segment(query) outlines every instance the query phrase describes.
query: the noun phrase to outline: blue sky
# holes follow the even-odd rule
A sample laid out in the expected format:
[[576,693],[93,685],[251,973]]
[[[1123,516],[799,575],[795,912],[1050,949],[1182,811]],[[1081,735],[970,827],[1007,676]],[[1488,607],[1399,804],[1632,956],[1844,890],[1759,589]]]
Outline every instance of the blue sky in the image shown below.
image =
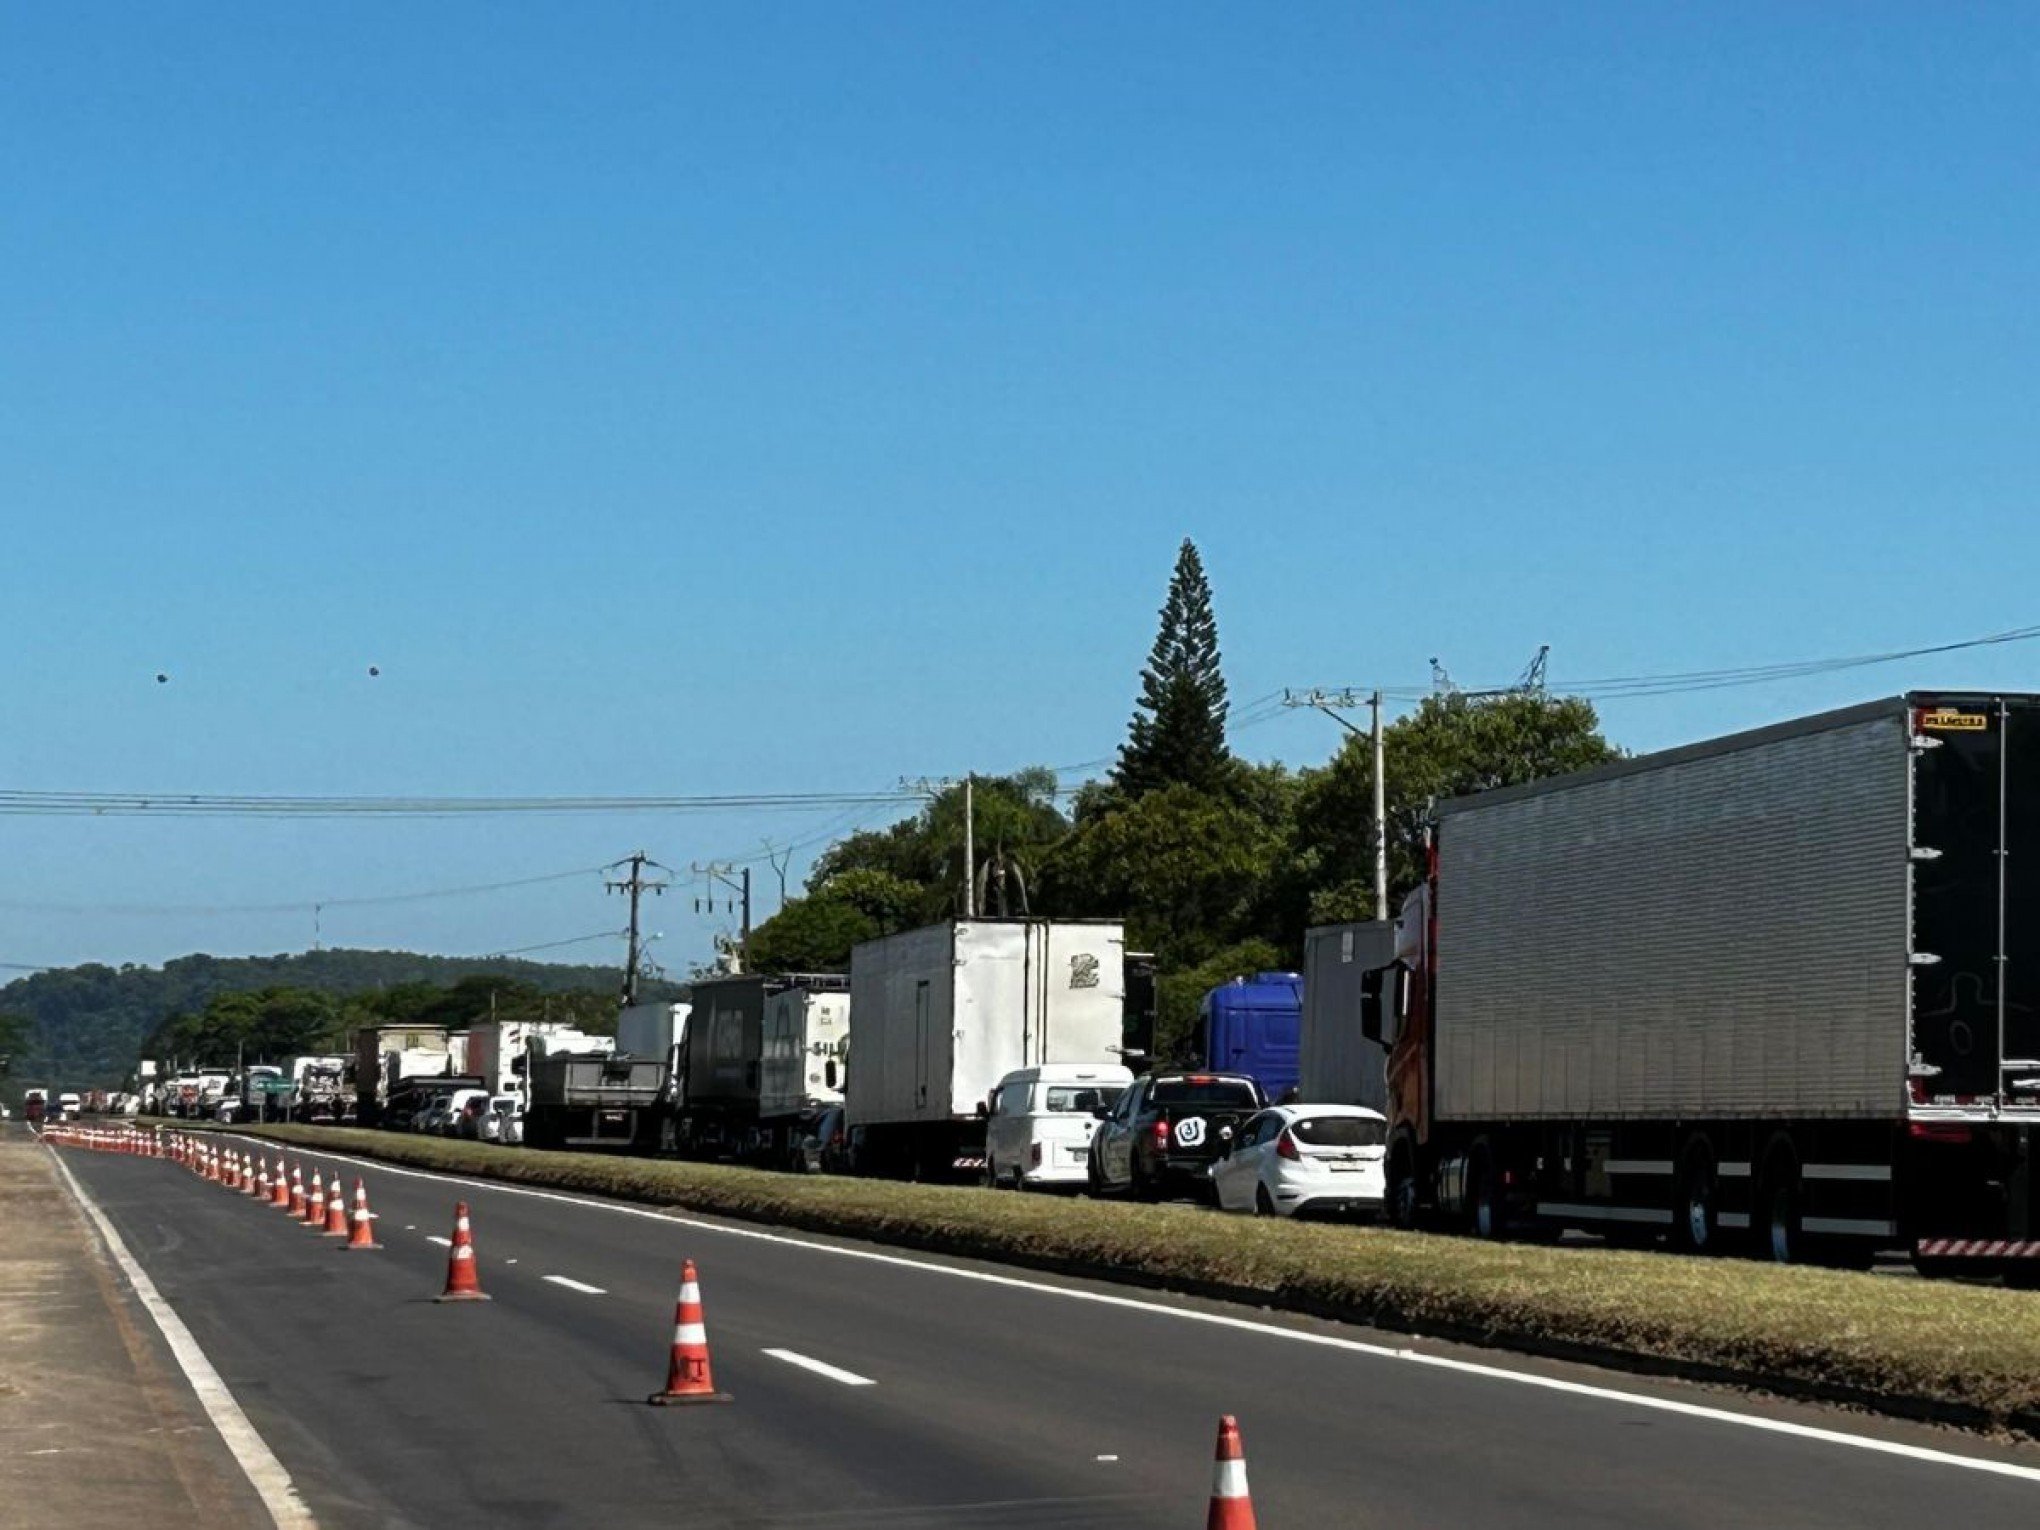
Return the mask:
[[[1691,669],[1887,649],[2037,622],[2036,38],[2024,8],[1212,5],[0,5],[0,786],[151,791],[513,794],[867,790],[909,776],[1096,759],[1118,743],[1177,540],[1195,536],[1210,569],[1235,701],[1315,683],[1422,683],[1435,653],[1464,681],[1509,678],[1547,641],[1557,678]],[[0,962],[49,963],[302,948],[310,916],[204,911],[490,883],[602,863],[641,845],[672,865],[817,836],[829,814],[342,824],[0,818]],[[1610,736],[1649,748],[1926,682],[2040,688],[2035,645],[1795,684],[1609,704]],[[620,924],[596,877],[469,897],[327,911],[326,941],[466,952],[536,945]],[[1237,735],[1243,753],[1315,763],[1338,741],[1329,721],[1291,713]],[[676,888],[660,912],[669,965],[703,956],[711,927]]]

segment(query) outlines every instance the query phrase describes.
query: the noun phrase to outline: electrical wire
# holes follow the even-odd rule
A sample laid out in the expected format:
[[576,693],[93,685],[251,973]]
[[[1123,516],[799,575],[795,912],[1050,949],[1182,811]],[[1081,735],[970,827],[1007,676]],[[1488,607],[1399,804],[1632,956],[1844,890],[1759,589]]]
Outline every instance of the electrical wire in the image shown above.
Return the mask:
[[534,814],[803,811],[825,808],[915,802],[919,794],[896,790],[884,792],[620,797],[518,797],[274,796],[227,794],[164,794],[0,789],[0,815],[344,818],[355,817],[453,817],[496,814]]
[[489,959],[512,956],[582,944],[598,940],[627,938],[628,932],[620,930],[607,930],[586,935],[485,953],[480,959]]
[[198,916],[309,912],[313,910],[384,905],[476,895],[596,875],[608,868],[591,867],[496,882],[392,894],[345,897],[316,897],[284,902],[230,905],[60,904],[0,899],[0,909],[48,913],[130,916],[194,915]]

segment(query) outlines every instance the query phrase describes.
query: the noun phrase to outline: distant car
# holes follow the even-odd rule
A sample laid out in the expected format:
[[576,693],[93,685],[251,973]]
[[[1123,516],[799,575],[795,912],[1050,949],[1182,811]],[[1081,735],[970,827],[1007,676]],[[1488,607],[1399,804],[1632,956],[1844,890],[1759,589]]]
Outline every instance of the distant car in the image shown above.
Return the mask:
[[490,1096],[486,1090],[478,1089],[457,1090],[449,1101],[448,1123],[442,1130],[446,1135],[481,1141],[481,1121],[489,1112]]
[[1137,1079],[1102,1118],[1090,1146],[1086,1180],[1094,1194],[1128,1193],[1139,1199],[1156,1199],[1173,1192],[1210,1196],[1209,1170],[1233,1140],[1242,1124],[1266,1105],[1258,1083],[1250,1075],[1218,1072],[1163,1072]]
[[434,1097],[421,1109],[412,1121],[412,1130],[416,1133],[431,1135],[444,1135],[452,1118],[452,1096],[443,1094]]
[[1387,1122],[1379,1112],[1360,1106],[1295,1104],[1273,1107],[1247,1120],[1230,1149],[1211,1169],[1212,1181],[1220,1209],[1261,1215],[1352,1214],[1379,1216],[1385,1195],[1384,1156]]
[[1109,1112],[1134,1081],[1130,1070],[1117,1064],[1056,1064],[1020,1069],[1006,1075],[992,1093],[987,1121],[985,1178],[988,1185],[1018,1189],[1081,1186],[1087,1181],[1090,1142],[1100,1123],[1100,1111]]
[[488,1099],[486,1109],[477,1122],[479,1140],[502,1144],[515,1144],[521,1141],[522,1116],[518,1098],[512,1095],[498,1095]]

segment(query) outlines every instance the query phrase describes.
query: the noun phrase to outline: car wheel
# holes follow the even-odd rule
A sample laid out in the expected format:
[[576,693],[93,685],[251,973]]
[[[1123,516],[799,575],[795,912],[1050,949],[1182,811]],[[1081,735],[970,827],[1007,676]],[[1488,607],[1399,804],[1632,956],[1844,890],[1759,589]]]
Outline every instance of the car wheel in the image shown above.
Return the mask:
[[1254,1205],[1255,1215],[1262,1217],[1271,1217],[1277,1214],[1276,1206],[1265,1185],[1257,1185]]

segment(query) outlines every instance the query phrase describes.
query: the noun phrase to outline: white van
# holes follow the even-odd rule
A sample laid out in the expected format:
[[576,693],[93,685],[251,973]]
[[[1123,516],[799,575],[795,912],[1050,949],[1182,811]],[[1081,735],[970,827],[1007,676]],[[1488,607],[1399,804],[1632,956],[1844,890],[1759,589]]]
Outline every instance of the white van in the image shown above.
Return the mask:
[[990,1098],[986,1140],[986,1181],[991,1185],[1023,1189],[1054,1186],[1082,1186],[1086,1181],[1090,1139],[1098,1123],[1094,1111],[1112,1106],[1134,1078],[1124,1065],[1102,1064],[1052,1064],[1016,1070],[1004,1076]]

